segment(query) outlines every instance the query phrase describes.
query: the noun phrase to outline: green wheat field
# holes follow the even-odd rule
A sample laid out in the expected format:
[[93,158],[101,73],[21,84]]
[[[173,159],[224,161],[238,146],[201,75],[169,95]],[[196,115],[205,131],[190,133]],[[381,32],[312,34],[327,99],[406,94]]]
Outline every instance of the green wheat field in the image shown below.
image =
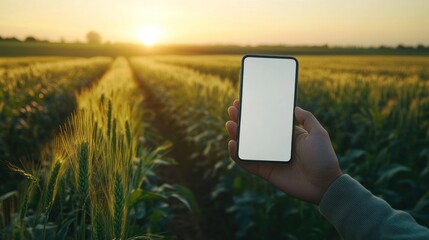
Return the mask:
[[[335,230],[320,214],[316,206],[296,200],[236,166],[229,158],[227,147],[228,136],[223,124],[229,119],[226,110],[238,96],[241,55],[154,55],[143,57],[96,57],[90,58],[68,57],[24,57],[0,58],[0,219],[0,239],[284,239],[340,239]],[[429,58],[422,56],[296,56],[300,62],[297,105],[312,111],[329,133],[343,171],[356,179],[376,195],[384,199],[395,208],[409,212],[420,224],[429,227]]]

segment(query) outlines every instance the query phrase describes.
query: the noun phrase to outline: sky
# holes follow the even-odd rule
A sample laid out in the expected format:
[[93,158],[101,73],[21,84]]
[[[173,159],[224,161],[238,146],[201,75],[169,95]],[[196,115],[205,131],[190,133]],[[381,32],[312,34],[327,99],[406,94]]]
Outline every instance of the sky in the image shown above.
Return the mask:
[[148,38],[152,38],[152,42],[160,44],[232,44],[249,45],[272,44],[299,45],[316,45],[327,44],[333,46],[377,46],[381,45],[394,46],[399,44],[410,45],[424,44],[429,46],[429,0],[261,0],[218,0],[214,1],[196,0],[77,0],[70,1],[61,0],[0,0],[0,36],[5,37],[15,36],[22,39],[29,35],[56,42],[62,38],[68,41],[85,41],[86,32],[93,30],[101,34],[103,41],[140,43]]

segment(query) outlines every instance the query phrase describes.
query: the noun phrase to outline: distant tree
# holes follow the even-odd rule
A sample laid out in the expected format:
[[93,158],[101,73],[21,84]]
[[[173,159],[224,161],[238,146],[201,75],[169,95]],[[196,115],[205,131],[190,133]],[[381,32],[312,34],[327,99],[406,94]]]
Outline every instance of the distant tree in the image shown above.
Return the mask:
[[18,38],[14,37],[7,37],[2,40],[7,41],[20,42],[20,40]]
[[380,49],[384,49],[382,50],[388,49],[390,48],[384,45],[381,45],[377,48]]
[[401,44],[399,44],[396,48],[396,49],[403,50],[408,49],[412,49],[412,47],[403,45]]
[[29,36],[25,38],[25,41],[28,42],[37,42],[38,41],[35,37],[31,36]]
[[418,44],[416,48],[416,49],[421,50],[425,49],[426,47],[422,44]]
[[101,43],[101,35],[98,33],[94,31],[91,31],[86,34],[86,38],[88,43],[97,43],[97,44]]
[[0,35],[0,41],[15,41],[19,42],[20,40],[15,37],[1,37]]

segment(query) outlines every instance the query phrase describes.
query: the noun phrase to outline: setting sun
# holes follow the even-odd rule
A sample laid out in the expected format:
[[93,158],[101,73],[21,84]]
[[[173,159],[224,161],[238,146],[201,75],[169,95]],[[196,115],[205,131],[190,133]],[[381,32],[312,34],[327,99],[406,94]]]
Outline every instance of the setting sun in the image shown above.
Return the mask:
[[159,28],[152,26],[148,26],[150,27],[145,27],[139,30],[138,35],[140,41],[144,44],[148,46],[151,46],[157,43],[159,39],[160,32]]

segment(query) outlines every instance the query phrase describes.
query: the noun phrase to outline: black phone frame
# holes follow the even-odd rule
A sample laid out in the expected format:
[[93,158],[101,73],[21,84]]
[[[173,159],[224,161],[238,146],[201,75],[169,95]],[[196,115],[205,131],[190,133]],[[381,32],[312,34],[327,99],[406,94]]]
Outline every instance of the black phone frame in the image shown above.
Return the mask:
[[[239,161],[247,162],[264,163],[277,163],[282,164],[289,163],[292,161],[294,154],[294,132],[296,123],[295,114],[296,101],[298,81],[298,74],[299,64],[298,59],[292,56],[272,55],[248,54],[243,56],[241,61],[240,82],[240,88],[239,97],[240,103],[238,111],[237,128],[237,150],[236,154]],[[292,130],[291,153],[291,157],[288,161],[266,160],[261,160],[241,159],[239,155],[239,146],[240,140],[239,142],[240,133],[242,101],[243,79],[244,63],[245,59],[249,57],[264,58],[270,58],[289,59],[294,60],[296,64],[295,85],[294,93],[293,108],[292,119],[293,117],[292,126]]]

